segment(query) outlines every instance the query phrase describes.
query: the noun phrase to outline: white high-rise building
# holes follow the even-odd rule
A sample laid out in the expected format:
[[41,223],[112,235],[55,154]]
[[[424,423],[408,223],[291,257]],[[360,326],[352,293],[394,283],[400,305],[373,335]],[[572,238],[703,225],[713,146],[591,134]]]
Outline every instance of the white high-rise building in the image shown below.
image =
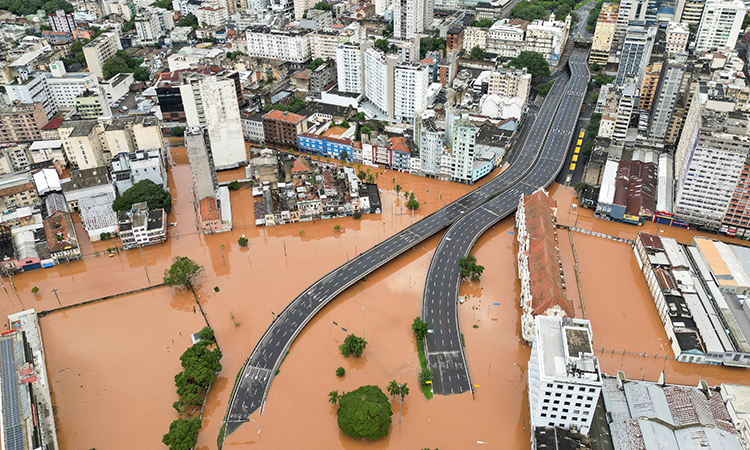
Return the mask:
[[206,127],[211,144],[211,152],[216,169],[226,169],[236,167],[247,162],[247,158],[235,85],[233,79],[221,79],[215,76],[207,76],[200,74],[189,74],[180,86],[180,90],[188,127]]
[[[175,28],[174,21],[172,17],[172,12],[161,8],[150,7],[140,8],[140,10],[135,18],[136,31],[139,39],[144,43],[152,43],[156,42],[162,37]],[[199,17],[199,24],[201,22]]]
[[394,0],[393,21],[393,27],[394,37],[401,40],[407,40],[424,31],[424,4],[425,0]]
[[419,156],[421,167],[421,171],[426,174],[437,177],[441,176],[441,162],[444,145],[444,133],[436,124],[434,119],[435,111],[427,110],[425,111],[416,111],[414,119],[414,141],[419,151]]
[[654,27],[647,28],[639,27],[629,27],[622,48],[620,62],[614,84],[619,87],[630,79],[640,87],[645,69],[649,62],[653,48],[656,32]]
[[375,0],[375,13],[378,15],[382,14],[390,7],[393,2],[393,0]]
[[24,74],[25,79],[20,75],[13,84],[6,84],[5,87],[8,97],[10,103],[17,101],[21,103],[32,104],[42,102],[47,118],[51,120],[57,112],[57,107],[54,101],[47,81],[47,77],[40,73],[32,73],[30,74]]
[[427,90],[429,85],[428,70],[426,66],[399,65],[395,67],[394,76],[394,117],[397,121],[411,123],[414,119],[414,112],[427,108]]
[[696,37],[696,43],[695,50],[696,54],[713,49],[734,48],[741,30],[743,20],[746,14],[746,9],[744,3],[740,0],[707,0],[704,7],[703,12]]
[[450,134],[452,155],[451,180],[467,183],[471,183],[473,175],[474,154],[476,138],[478,131],[478,127],[468,119],[468,113],[461,113],[451,109],[446,112],[446,128],[448,125],[448,115],[452,115],[451,125],[452,133]]
[[619,7],[617,13],[617,19],[614,38],[617,42],[622,42],[629,26],[644,26],[646,23],[646,13],[648,9],[648,0],[620,0]]
[[394,70],[399,61],[398,55],[394,54],[387,54],[373,47],[370,47],[363,50],[364,79],[363,92],[369,101],[383,114],[391,118],[394,118]]
[[362,52],[360,49],[360,45],[347,43],[339,46],[336,51],[338,90],[342,92],[358,93],[362,93],[362,83],[363,74],[362,59]]
[[690,34],[688,26],[685,23],[671,22],[668,25],[666,33],[666,43],[665,50],[669,53],[677,53],[684,52],[687,46]]
[[535,317],[534,338],[530,359],[528,365],[528,383],[530,418],[531,430],[541,426],[547,428],[558,427],[575,430],[588,435],[602,388],[602,380],[597,358],[594,354],[590,322],[586,320],[539,315]]
[[311,50],[309,34],[309,30],[305,29],[295,30],[278,30],[263,26],[259,26],[246,31],[247,55],[254,58],[263,58],[274,59],[288,62],[301,63],[307,62],[311,57]]

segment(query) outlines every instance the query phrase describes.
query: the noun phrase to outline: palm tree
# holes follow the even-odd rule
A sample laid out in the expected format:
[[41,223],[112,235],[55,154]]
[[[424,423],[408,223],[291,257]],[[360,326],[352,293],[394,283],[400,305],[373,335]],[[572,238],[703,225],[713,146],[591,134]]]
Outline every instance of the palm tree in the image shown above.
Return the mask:
[[396,184],[394,190],[395,188],[395,191],[398,197],[398,194],[401,190],[402,189],[400,185],[401,184]]
[[329,398],[329,402],[332,404],[336,404],[340,398],[341,397],[338,393],[338,390],[333,390],[328,393]]
[[399,386],[398,392],[402,401],[403,401],[405,396],[409,394],[409,388],[407,387],[407,383],[402,383],[404,384],[399,384],[398,388]]
[[394,397],[399,394],[400,390],[400,386],[398,382],[395,380],[391,380],[387,388],[388,393]]

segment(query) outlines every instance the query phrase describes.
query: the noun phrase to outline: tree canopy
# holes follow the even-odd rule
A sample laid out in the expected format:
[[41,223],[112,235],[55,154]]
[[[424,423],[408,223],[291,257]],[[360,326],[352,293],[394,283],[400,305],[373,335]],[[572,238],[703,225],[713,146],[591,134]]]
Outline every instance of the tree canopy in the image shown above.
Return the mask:
[[326,62],[324,60],[320,58],[316,58],[308,64],[307,68],[314,71],[316,69],[321,65],[322,65]]
[[526,0],[522,0],[510,11],[510,18],[515,18],[530,21],[543,18],[547,15],[546,9],[542,6]]
[[191,287],[192,283],[203,273],[204,268],[187,257],[176,256],[170,268],[165,270],[163,281],[167,286]]
[[133,73],[135,80],[140,81],[145,81],[149,79],[150,75],[149,70],[141,66],[143,59],[133,59],[125,50],[118,50],[114,56],[106,61],[102,67],[104,78],[108,79],[120,73]]
[[130,210],[134,203],[147,202],[149,210],[162,209],[169,213],[172,201],[170,193],[154,183],[153,181],[147,179],[140,181],[120,195],[117,196],[113,203],[112,207],[114,211],[123,211]]
[[317,3],[310,9],[312,9],[326,11],[330,11],[332,10],[332,6],[328,3],[322,1]]
[[548,93],[554,83],[554,80],[535,86],[534,89],[540,93],[540,94],[545,95]]
[[533,51],[522,51],[517,57],[510,61],[510,65],[517,68],[526,68],[533,78],[541,78],[548,77],[550,74],[549,64],[548,63],[541,54]]
[[165,9],[169,10],[173,10],[172,0],[159,0],[151,4],[154,6]]
[[480,20],[472,22],[471,26],[476,27],[484,28],[488,28],[492,26],[494,23],[493,19],[485,18]]
[[358,337],[353,334],[349,334],[345,339],[344,343],[339,346],[341,353],[346,357],[353,355],[356,357],[360,357],[364,351],[365,347],[367,346],[367,342],[362,338]]
[[0,10],[7,10],[13,14],[20,15],[30,15],[35,14],[38,10],[43,9],[47,15],[53,14],[57,10],[61,9],[68,13],[72,13],[74,9],[73,5],[66,1],[62,0],[52,0],[48,1],[42,0],[27,0],[23,1],[19,0],[0,0]]
[[378,386],[368,385],[359,388],[355,391],[344,393],[338,401],[339,406],[337,412],[339,427],[346,435],[356,439],[364,438],[374,440],[388,436],[392,413],[390,402],[385,394]]
[[182,418],[177,419],[170,424],[169,432],[163,436],[162,442],[169,447],[170,450],[190,450],[196,445],[198,433],[201,427],[201,420],[197,417],[192,417],[188,419]]
[[305,102],[299,99],[294,99],[288,106],[284,105],[266,105],[266,111],[276,110],[287,111],[292,112],[296,114],[303,110],[306,106]]
[[477,45],[473,47],[470,53],[470,55],[471,59],[476,60],[483,60],[485,57],[486,52],[482,48]]
[[476,264],[477,260],[474,255],[470,255],[465,258],[459,258],[458,263],[461,277],[465,277],[470,278],[475,281],[479,280],[484,270],[484,266],[478,265]]
[[398,47],[394,44],[389,43],[388,39],[377,39],[374,44],[374,47],[386,53],[394,53],[398,51]]
[[193,28],[195,30],[199,27],[197,18],[194,14],[190,13],[181,17],[178,22],[179,27],[180,26],[189,26]]
[[412,329],[418,339],[423,339],[428,333],[428,324],[419,317],[416,317],[412,324]]
[[441,51],[442,54],[444,54],[446,49],[446,40],[442,38],[422,37],[424,38],[420,38],[420,59],[423,59],[428,51]]

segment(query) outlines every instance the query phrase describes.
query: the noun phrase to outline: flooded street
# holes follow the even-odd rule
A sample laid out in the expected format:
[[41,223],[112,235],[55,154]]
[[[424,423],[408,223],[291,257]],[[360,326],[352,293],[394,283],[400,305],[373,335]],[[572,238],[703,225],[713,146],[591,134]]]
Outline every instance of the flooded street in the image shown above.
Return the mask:
[[[260,436],[251,421],[225,440],[226,448],[335,448],[356,449],[481,448],[477,440],[493,443],[499,448],[529,448],[526,370],[530,349],[520,343],[515,233],[511,216],[481,236],[472,252],[486,269],[480,282],[462,284],[459,316],[475,393],[425,400],[416,381],[419,364],[411,323],[420,313],[426,269],[441,237],[436,235],[351,287],[322,310],[298,336],[272,384],[262,416],[251,416],[260,424]],[[273,318],[308,285],[341,264],[412,223],[404,195],[396,196],[395,184],[414,193],[422,205],[414,221],[468,192],[473,187],[382,170],[378,177],[384,213],[263,228],[254,226],[251,189],[231,192],[234,231],[207,236],[197,232],[190,189],[192,182],[184,149],[173,146],[169,183],[175,201],[168,221],[177,223],[165,244],[106,256],[106,249],[119,244],[119,239],[92,244],[81,238],[84,260],[12,277],[17,293],[5,276],[0,306],[4,315],[32,307],[43,311],[72,304],[159,284],[173,256],[188,256],[206,268],[196,292],[223,352],[223,369],[209,392],[197,449],[215,449],[219,429],[238,370]],[[164,287],[47,315],[41,321],[61,449],[99,449],[162,448],[161,438],[177,415],[171,405],[177,398],[172,377],[180,370],[179,355],[190,345],[189,336],[206,324],[191,295]],[[573,232],[587,317],[592,321],[594,341],[603,371],[613,373],[622,368],[630,378],[656,379],[663,369],[669,382],[695,384],[700,377],[712,384],[744,381],[747,372],[666,361],[666,337],[629,245]],[[378,384],[383,390],[391,379],[408,383],[411,391],[401,406],[394,400],[390,436],[374,443],[355,441],[341,434],[327,392],[352,390],[364,384]],[[636,227],[592,219],[592,211],[569,209],[575,192],[555,185],[552,191],[558,202],[558,222],[632,239],[638,231],[657,232],[653,224]],[[573,252],[566,230],[558,231],[569,297],[575,301],[577,317],[583,317],[575,277]],[[343,359],[337,348],[348,332],[364,336],[369,343],[361,359]],[[693,232],[668,227],[663,234],[689,243]],[[219,174],[221,181],[244,178],[243,168]],[[243,235],[249,240],[248,248],[240,248],[236,240]],[[334,374],[340,365],[347,370],[343,379]],[[39,296],[29,292],[37,285]]]

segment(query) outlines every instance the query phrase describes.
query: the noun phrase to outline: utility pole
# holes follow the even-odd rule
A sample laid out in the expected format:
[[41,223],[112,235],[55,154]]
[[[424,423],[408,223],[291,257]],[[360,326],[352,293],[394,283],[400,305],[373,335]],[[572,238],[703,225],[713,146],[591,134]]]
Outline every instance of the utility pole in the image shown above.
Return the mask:
[[139,248],[143,263],[144,267],[145,274],[146,274],[149,285],[151,285],[150,278],[148,273],[144,255],[142,249],[142,245],[139,245]]
[[52,290],[52,291],[55,295],[58,302],[59,306],[61,306],[61,303],[58,296],[58,292],[56,288],[54,286]]

